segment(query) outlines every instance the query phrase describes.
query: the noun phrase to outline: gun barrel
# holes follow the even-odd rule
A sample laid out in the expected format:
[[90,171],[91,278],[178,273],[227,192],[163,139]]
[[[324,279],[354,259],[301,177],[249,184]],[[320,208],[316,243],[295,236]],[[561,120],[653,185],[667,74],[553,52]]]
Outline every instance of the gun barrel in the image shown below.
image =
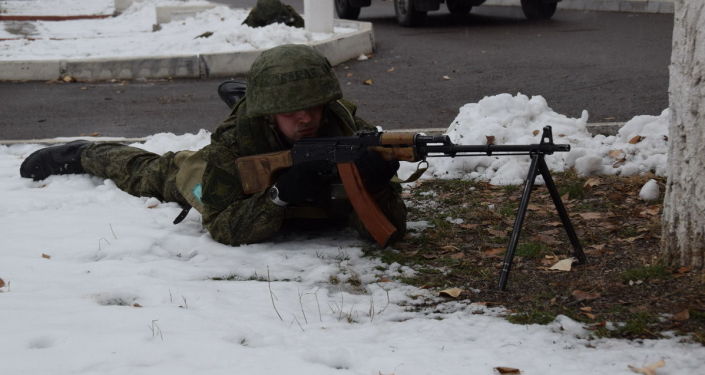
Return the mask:
[[457,145],[453,144],[447,145],[425,145],[419,147],[420,154],[431,157],[436,156],[474,156],[500,154],[513,154],[520,155],[536,153],[547,154],[551,154],[555,152],[566,152],[570,151],[570,144],[554,144],[546,143],[543,144],[507,145]]

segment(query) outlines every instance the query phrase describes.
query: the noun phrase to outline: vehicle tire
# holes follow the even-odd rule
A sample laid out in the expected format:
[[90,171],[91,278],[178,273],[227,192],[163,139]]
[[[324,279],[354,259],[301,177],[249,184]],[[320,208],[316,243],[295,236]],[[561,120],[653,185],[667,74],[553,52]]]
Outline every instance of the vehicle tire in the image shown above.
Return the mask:
[[523,12],[527,19],[533,20],[542,19],[550,19],[554,14],[556,10],[557,6],[557,2],[544,2],[544,0],[521,0],[521,4]]
[[464,16],[468,14],[472,8],[472,4],[470,0],[446,0],[446,5],[449,11],[452,15],[459,16]]
[[422,11],[418,11],[414,9],[414,0],[394,0],[395,14],[398,22],[401,26],[410,27],[418,26],[424,23],[426,16],[426,12]]
[[335,9],[337,14],[339,18],[344,19],[356,20],[359,16],[361,8],[357,7],[351,6],[349,0],[335,0]]

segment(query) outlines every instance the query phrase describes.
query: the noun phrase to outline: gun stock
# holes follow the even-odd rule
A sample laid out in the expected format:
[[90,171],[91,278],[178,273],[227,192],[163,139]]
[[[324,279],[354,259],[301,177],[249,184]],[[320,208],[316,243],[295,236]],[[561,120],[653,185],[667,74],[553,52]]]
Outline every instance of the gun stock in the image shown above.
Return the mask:
[[238,169],[242,184],[244,194],[252,194],[263,191],[274,183],[273,178],[276,171],[292,166],[293,162],[291,151],[281,151],[277,152],[241,157],[235,160],[236,165]]

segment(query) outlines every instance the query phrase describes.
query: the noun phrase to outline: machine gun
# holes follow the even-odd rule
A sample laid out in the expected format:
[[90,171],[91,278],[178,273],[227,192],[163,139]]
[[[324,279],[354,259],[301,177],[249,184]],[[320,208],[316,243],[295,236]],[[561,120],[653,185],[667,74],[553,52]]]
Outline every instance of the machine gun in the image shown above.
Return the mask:
[[[321,138],[305,138],[296,142],[290,150],[238,158],[236,162],[240,175],[244,193],[251,194],[263,191],[273,184],[273,175],[279,170],[304,162],[319,160],[326,160],[337,164],[338,172],[352,206],[370,234],[381,247],[385,247],[391,236],[397,231],[389,221],[366,189],[354,162],[369,149],[376,151],[386,160],[394,160],[425,163],[427,158],[440,157],[494,156],[511,155],[529,155],[531,161],[522,196],[500,275],[499,289],[505,289],[535,179],[540,174],[543,178],[573,248],[573,254],[580,264],[586,262],[586,258],[544,158],[556,152],[566,152],[570,150],[569,144],[554,144],[551,127],[545,126],[539,143],[524,145],[455,145],[447,135],[432,136],[415,133],[400,133],[366,132],[354,136]],[[417,178],[426,169],[420,167],[412,178]]]

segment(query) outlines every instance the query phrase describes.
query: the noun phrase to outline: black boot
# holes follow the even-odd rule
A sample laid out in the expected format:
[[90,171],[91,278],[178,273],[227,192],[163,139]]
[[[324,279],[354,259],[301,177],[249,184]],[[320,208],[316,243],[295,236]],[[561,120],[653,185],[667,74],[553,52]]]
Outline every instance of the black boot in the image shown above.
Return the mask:
[[85,173],[80,161],[82,150],[94,143],[83,140],[77,140],[65,144],[52,146],[38,150],[28,156],[23,162],[20,168],[20,173],[22,177],[31,178],[36,181],[44,179],[51,175],[66,174],[76,174]]

